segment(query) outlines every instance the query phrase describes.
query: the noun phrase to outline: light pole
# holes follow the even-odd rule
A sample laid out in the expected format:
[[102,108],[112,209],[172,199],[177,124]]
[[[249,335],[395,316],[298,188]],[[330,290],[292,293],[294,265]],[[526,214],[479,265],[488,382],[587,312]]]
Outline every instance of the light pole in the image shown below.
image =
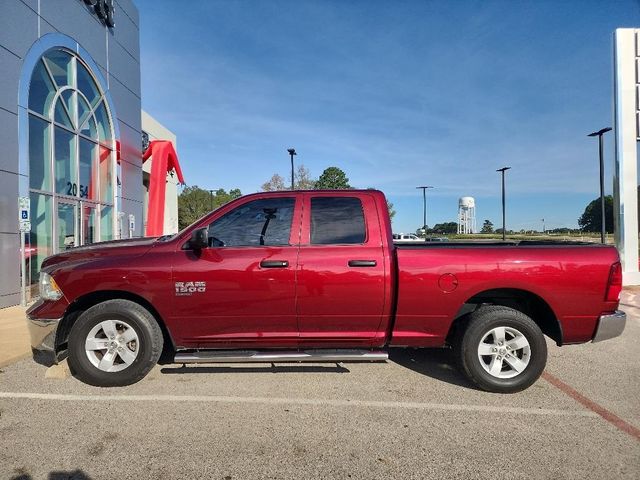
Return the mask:
[[600,174],[600,192],[601,214],[601,243],[605,243],[606,222],[605,221],[605,208],[604,185],[604,160],[603,137],[604,134],[612,130],[612,128],[608,127],[595,132],[588,134],[589,137],[593,137],[597,136],[599,141],[599,152]]
[[418,189],[422,189],[423,193],[423,228],[426,239],[427,218],[426,207],[426,191],[427,189],[434,188],[433,186],[419,186],[415,188]]
[[502,188],[502,240],[504,241],[506,238],[506,230],[505,221],[506,217],[505,196],[505,171],[512,168],[507,166],[496,170],[497,172],[501,172]]
[[294,190],[294,162],[293,157],[297,154],[294,148],[287,149],[291,159],[291,190]]
[[543,235],[544,235],[546,231],[545,224],[545,219],[543,218],[541,219],[543,226],[543,232],[542,230]]
[[213,194],[214,190],[208,190],[210,194],[210,207],[212,211],[213,209]]

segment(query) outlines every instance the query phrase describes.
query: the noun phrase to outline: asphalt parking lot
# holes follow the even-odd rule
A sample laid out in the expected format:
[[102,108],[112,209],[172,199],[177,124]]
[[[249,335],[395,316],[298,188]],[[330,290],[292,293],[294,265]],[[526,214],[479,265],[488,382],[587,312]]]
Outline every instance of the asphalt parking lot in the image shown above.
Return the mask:
[[141,383],[121,389],[98,389],[69,378],[64,380],[44,379],[44,369],[27,359],[2,369],[0,376],[0,478],[164,478],[260,479],[267,478],[547,478],[640,478],[640,309],[635,304],[624,307],[629,315],[625,336],[607,342],[559,348],[551,344],[546,376],[525,392],[513,395],[496,395],[475,390],[453,369],[448,351],[393,351],[390,362],[374,364],[253,365],[188,367],[159,366]]

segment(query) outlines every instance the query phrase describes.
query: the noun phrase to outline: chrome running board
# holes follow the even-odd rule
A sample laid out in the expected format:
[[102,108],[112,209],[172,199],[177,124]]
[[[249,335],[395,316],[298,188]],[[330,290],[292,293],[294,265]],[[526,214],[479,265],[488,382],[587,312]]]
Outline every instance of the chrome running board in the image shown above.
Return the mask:
[[328,350],[318,349],[316,350],[292,351],[251,351],[241,350],[229,351],[211,350],[191,352],[180,352],[175,355],[174,363],[261,363],[308,362],[331,362],[354,361],[387,361],[389,352],[382,351],[343,349],[334,349]]

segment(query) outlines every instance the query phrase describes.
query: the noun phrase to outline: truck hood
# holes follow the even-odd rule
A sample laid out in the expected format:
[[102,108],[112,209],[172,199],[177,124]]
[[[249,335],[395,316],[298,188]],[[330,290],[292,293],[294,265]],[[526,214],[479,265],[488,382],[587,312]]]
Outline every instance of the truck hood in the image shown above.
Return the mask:
[[107,241],[72,248],[58,254],[47,257],[42,264],[41,269],[59,265],[63,263],[75,263],[87,260],[93,260],[109,256],[113,257],[118,256],[138,256],[147,252],[154,244],[158,239],[155,237],[148,238],[142,238]]

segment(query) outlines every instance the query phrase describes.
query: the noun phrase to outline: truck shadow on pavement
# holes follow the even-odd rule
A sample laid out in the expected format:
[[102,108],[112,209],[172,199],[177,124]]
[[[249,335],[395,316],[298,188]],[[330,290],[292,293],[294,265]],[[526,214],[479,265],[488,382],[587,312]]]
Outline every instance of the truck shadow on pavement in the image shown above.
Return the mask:
[[468,389],[479,390],[459,372],[455,364],[452,350],[443,348],[425,349],[419,349],[403,348],[403,349],[390,349],[389,360],[399,365],[431,378],[455,385],[470,388]]
[[[407,349],[390,349],[389,361],[423,375],[443,382],[476,390],[478,389],[462,375],[456,368],[453,353],[450,349]],[[290,373],[334,373],[342,374],[351,372],[345,365],[364,362],[346,361],[322,365],[316,364],[260,364],[246,365],[237,364],[231,365],[182,365],[162,366],[160,373],[170,375],[195,374],[238,373],[262,373],[267,374]]]
[[[92,480],[89,476],[81,470],[75,470],[73,471],[54,471],[49,473],[47,480]],[[26,473],[20,473],[16,476],[11,478],[11,480],[34,480],[30,474]],[[14,470],[19,472],[24,469],[19,468]]]
[[272,364],[269,366],[258,366],[254,365],[250,366],[189,366],[163,367],[160,371],[164,374],[182,374],[197,373],[201,374],[222,373],[320,373],[348,373],[351,371],[339,363],[326,365],[303,365],[299,364],[289,365],[280,365]]

